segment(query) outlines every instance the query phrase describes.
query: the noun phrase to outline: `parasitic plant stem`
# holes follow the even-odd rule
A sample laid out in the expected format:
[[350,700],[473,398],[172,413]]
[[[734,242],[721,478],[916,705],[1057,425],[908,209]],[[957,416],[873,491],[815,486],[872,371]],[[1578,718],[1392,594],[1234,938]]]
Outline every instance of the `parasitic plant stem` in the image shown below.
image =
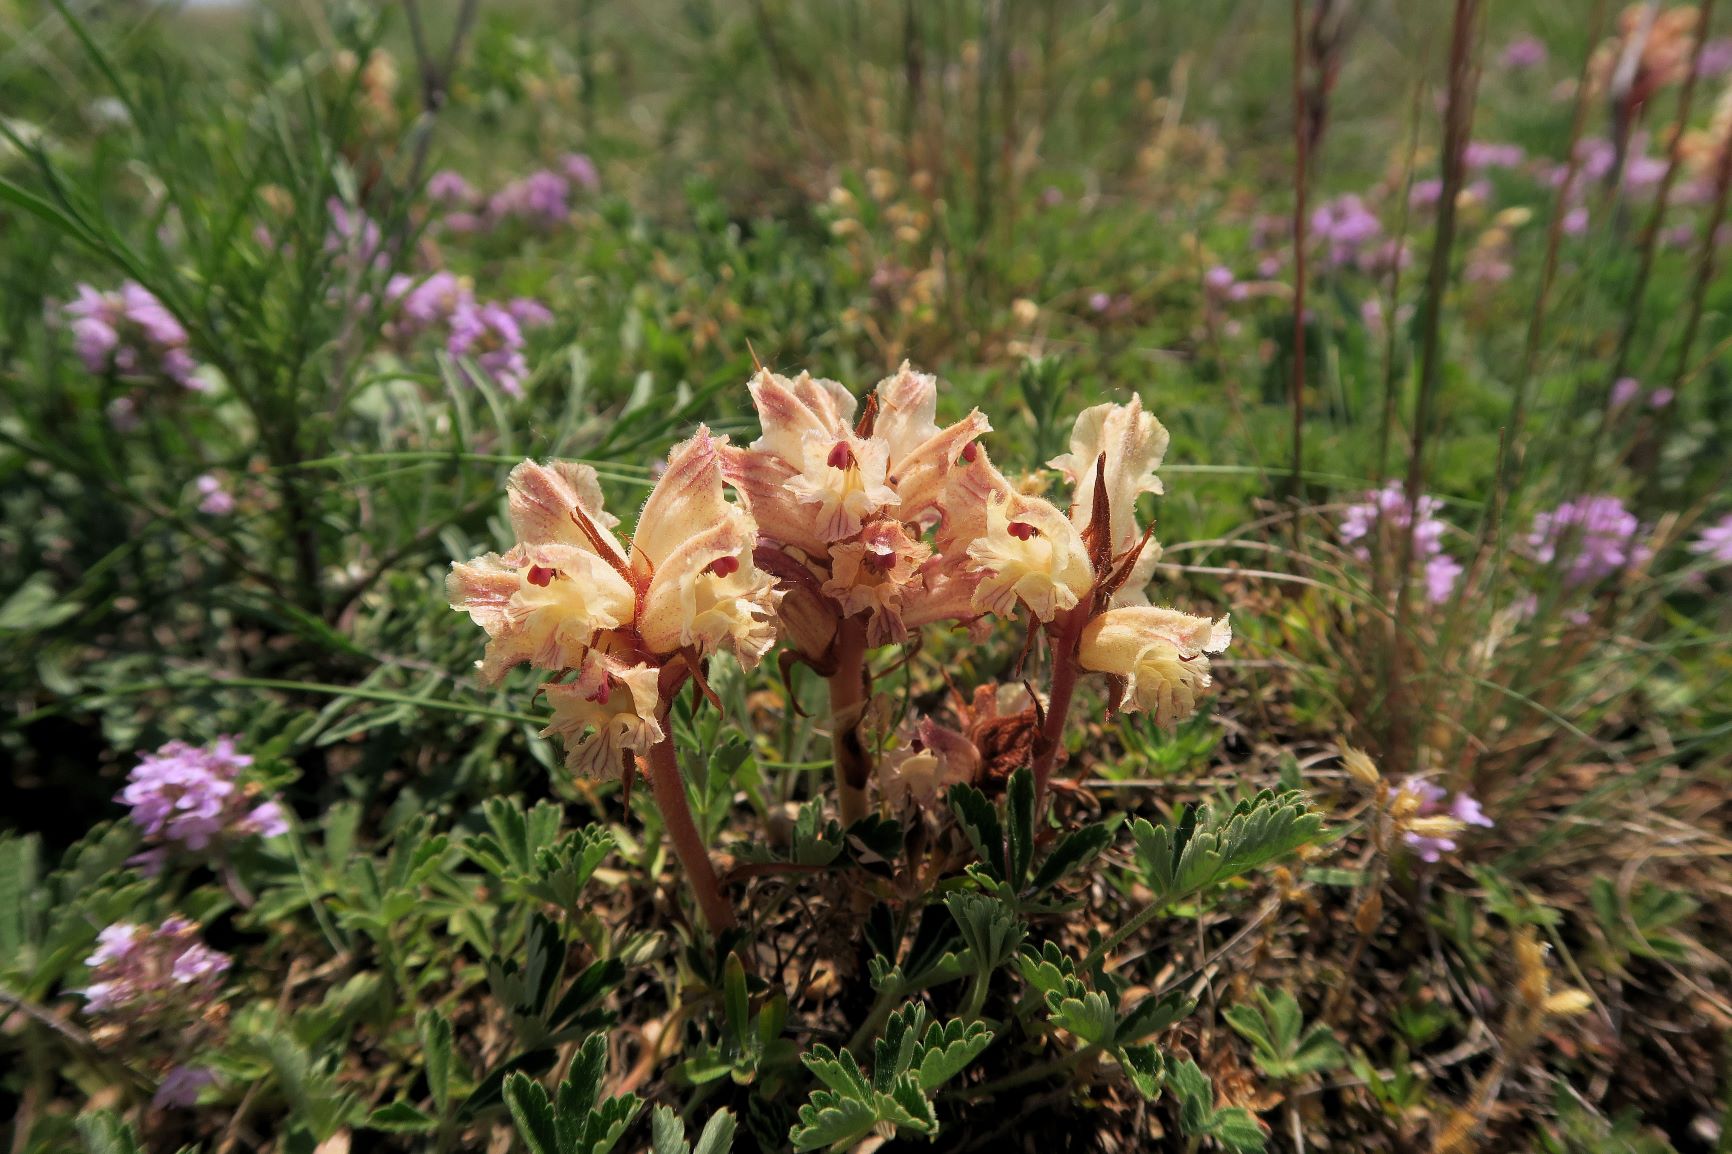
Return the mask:
[[[671,738],[654,744],[647,755],[649,783],[674,852],[684,869],[705,921],[712,934],[734,929],[736,922],[733,907],[722,892],[703,838],[695,822]],[[664,715],[663,731],[672,731]]]
[[871,769],[870,760],[861,737],[860,726],[870,691],[866,664],[866,622],[857,616],[842,620],[836,636],[836,670],[828,677],[831,711],[832,747],[841,819],[846,828],[867,815],[867,786]]
[[1045,799],[1050,779],[1063,747],[1064,727],[1080,671],[1078,655],[1083,630],[1089,622],[1091,605],[1086,601],[1064,614],[1054,642],[1050,696],[1042,730],[1034,750],[1033,765],[1037,809]]

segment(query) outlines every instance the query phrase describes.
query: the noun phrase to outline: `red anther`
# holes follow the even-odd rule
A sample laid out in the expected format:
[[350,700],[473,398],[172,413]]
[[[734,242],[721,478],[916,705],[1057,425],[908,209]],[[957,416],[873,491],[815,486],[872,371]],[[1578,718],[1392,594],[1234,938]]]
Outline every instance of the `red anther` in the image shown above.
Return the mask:
[[845,442],[838,442],[832,449],[827,458],[827,463],[831,468],[842,469],[850,468],[855,466],[855,458],[849,445]]
[[923,753],[926,747],[924,742],[917,738],[910,742],[910,749],[912,753],[918,754]]
[[590,701],[602,705],[606,705],[611,695],[613,687],[613,680],[611,675],[604,675],[596,690],[586,698]]
[[737,557],[729,555],[718,558],[707,567],[708,571],[720,577],[729,577],[740,569],[740,563]]
[[977,444],[972,441],[965,445],[961,452],[961,460],[966,463],[972,463],[976,461],[978,457],[978,449]]
[[1012,521],[1008,524],[1007,531],[1018,540],[1027,541],[1039,535],[1039,530],[1030,523]]
[[552,580],[560,575],[557,569],[536,565],[532,565],[529,569],[526,578],[530,583],[540,587],[547,587]]

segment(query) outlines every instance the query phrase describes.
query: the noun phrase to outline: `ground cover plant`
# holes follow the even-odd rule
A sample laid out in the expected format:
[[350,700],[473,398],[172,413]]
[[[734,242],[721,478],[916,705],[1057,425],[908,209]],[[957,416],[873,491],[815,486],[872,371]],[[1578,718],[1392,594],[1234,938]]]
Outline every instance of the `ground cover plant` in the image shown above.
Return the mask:
[[1047,3],[263,4],[218,11],[0,0],[0,693],[0,1116],[14,1151],[1076,1150],[1707,1151],[1727,1148],[1729,651],[1732,300],[1723,271],[1732,195],[1732,14],[1700,3]]

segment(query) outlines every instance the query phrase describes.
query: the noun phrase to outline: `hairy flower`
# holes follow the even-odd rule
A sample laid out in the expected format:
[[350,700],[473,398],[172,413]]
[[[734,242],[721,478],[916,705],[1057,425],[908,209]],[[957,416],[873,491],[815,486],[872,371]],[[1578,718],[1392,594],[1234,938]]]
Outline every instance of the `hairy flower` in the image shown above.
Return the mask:
[[[726,441],[701,428],[694,437],[675,448],[640,514],[629,549],[610,532],[617,521],[605,512],[595,470],[579,463],[520,464],[510,474],[508,508],[517,544],[504,554],[489,554],[452,567],[448,588],[453,608],[465,612],[490,635],[480,671],[494,682],[512,667],[524,663],[561,675],[576,671],[576,681],[544,685],[557,710],[550,731],[564,735],[572,768],[595,773],[601,752],[643,751],[661,735],[652,731],[659,708],[658,671],[681,662],[692,673],[711,653],[729,652],[750,669],[773,644],[776,597],[769,576],[753,563],[758,528],[747,510],[726,500],[719,456]],[[582,740],[585,727],[594,729],[600,745]]]
[[1143,606],[1110,609],[1093,620],[1084,629],[1078,656],[1083,668],[1118,679],[1122,710],[1150,712],[1159,726],[1169,727],[1194,713],[1198,696],[1212,684],[1207,654],[1223,652],[1231,641],[1230,620],[1191,616],[1173,609]]
[[982,573],[972,601],[978,609],[1006,618],[1014,615],[1018,602],[1024,605],[1043,623],[1076,606],[1092,587],[1095,579],[1089,564],[1087,548],[1077,527],[1056,507],[1044,499],[1014,493],[987,506],[985,533],[967,546],[967,554]]
[[1133,395],[1128,404],[1101,404],[1085,410],[1077,417],[1070,440],[1069,452],[1048,462],[1063,472],[1076,494],[1070,516],[1079,529],[1086,527],[1092,518],[1097,469],[1103,456],[1106,463],[1106,488],[1113,546],[1117,553],[1133,545],[1139,535],[1136,519],[1136,500],[1144,493],[1159,495],[1165,491],[1157,473],[1171,438],[1159,420],[1142,409],[1140,397]]
[[[784,588],[811,584],[813,596],[795,592],[786,607],[801,617],[793,638],[810,658],[822,654],[806,643],[835,634],[818,619],[826,611],[838,621],[863,614],[871,646],[902,640],[910,627],[952,617],[973,617],[972,584],[949,563],[967,543],[946,531],[955,520],[985,521],[977,511],[985,496],[957,495],[951,477],[982,455],[974,441],[990,427],[978,410],[946,427],[936,423],[937,381],[904,365],[875,389],[869,416],[856,428],[854,398],[841,384],[804,375],[791,379],[762,370],[749,385],[764,432],[750,447],[728,451],[725,468],[756,516],[763,541],[782,554]],[[922,537],[938,525],[938,557]]]
[[983,766],[981,752],[966,735],[941,725],[926,716],[909,732],[904,732],[901,743],[884,758],[879,767],[880,790],[887,803],[897,811],[913,805],[929,807],[953,785],[973,783]]

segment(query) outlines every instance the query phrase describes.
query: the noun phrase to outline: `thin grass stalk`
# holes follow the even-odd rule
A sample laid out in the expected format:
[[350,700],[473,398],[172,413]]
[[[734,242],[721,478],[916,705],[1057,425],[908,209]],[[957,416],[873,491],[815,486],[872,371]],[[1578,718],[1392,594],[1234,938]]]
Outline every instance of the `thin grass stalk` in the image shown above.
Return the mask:
[[[1625,319],[1601,399],[1604,410],[1617,380],[1625,375],[1636,329],[1641,319],[1642,307],[1654,266],[1660,232],[1682,161],[1683,135],[1688,124],[1704,50],[1708,39],[1714,0],[1700,0],[1694,42],[1688,71],[1681,88],[1666,170],[1656,191],[1655,198],[1639,242],[1639,265],[1631,296],[1625,307]],[[1593,442],[1597,448],[1600,433],[1596,430]]]
[[1480,13],[1478,0],[1457,0],[1452,21],[1441,188],[1436,229],[1420,323],[1422,361],[1411,435],[1405,497],[1410,514],[1399,541],[1399,563],[1395,571],[1396,610],[1388,704],[1389,714],[1386,755],[1391,765],[1402,766],[1408,757],[1407,679],[1414,668],[1407,624],[1411,610],[1411,581],[1418,502],[1425,485],[1426,449],[1429,427],[1442,370],[1442,302],[1449,286],[1456,225],[1456,203],[1464,178],[1463,153],[1471,132],[1477,72],[1474,52]]

